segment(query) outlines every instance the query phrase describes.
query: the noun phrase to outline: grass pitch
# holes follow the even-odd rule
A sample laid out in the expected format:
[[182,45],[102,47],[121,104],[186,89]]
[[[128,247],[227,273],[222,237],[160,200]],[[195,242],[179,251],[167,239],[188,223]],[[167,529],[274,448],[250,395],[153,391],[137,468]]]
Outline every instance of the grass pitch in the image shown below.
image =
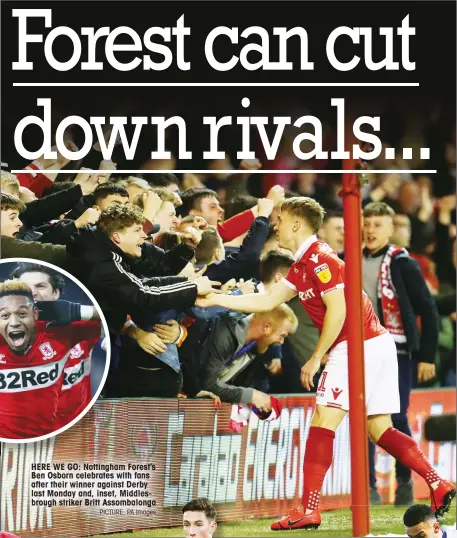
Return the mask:
[[[270,530],[270,524],[277,519],[254,519],[224,523],[219,524],[215,537],[259,537],[268,536],[272,538],[283,536],[304,536],[311,537],[315,536],[346,537],[352,536],[352,521],[350,508],[340,510],[322,512],[322,524],[318,530],[278,531],[274,532]],[[402,518],[405,508],[398,508],[388,505],[371,507],[370,512],[371,527],[370,534],[380,536],[388,534],[404,534],[404,528],[402,524]],[[106,535],[101,535],[95,538],[178,537],[183,537],[182,527],[176,527],[118,533]],[[452,504],[450,511],[440,523],[444,525],[454,526],[456,520],[455,505]]]

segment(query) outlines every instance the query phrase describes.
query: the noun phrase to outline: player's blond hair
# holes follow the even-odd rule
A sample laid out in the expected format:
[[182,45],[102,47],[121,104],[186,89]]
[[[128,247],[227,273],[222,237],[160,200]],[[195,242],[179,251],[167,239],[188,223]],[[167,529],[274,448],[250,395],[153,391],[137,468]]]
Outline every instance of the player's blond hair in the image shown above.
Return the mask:
[[285,321],[289,321],[292,326],[290,333],[295,333],[297,329],[298,325],[298,320],[295,314],[291,308],[287,304],[283,303],[270,311],[255,314],[255,318],[266,321],[267,320],[272,320],[275,324],[279,325]]
[[19,280],[13,279],[15,280],[7,280],[1,283],[0,284],[0,297],[12,295],[16,295],[25,296],[29,298],[34,303],[32,289],[28,285],[23,282]]
[[17,177],[13,174],[5,170],[1,170],[1,192],[15,196],[19,196],[19,189],[20,185]]
[[303,197],[295,196],[297,197],[292,197],[283,202],[281,206],[281,212],[286,212],[291,215],[295,216],[306,221],[315,234],[321,228],[325,214],[324,208],[315,200],[309,197]]

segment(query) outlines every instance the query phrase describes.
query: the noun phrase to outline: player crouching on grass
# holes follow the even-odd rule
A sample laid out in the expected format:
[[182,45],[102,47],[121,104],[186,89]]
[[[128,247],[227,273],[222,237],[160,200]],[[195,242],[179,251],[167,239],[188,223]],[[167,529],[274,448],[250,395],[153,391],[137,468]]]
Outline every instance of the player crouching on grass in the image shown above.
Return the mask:
[[[34,303],[32,291],[26,284],[17,280],[11,280],[0,283],[0,439],[30,439],[48,434],[56,430],[55,423],[58,401],[64,379],[64,369],[69,358],[71,349],[80,341],[86,340],[91,347],[95,346],[100,336],[100,321],[76,321],[83,319],[98,319],[98,312],[92,307],[62,301]],[[52,323],[44,322],[54,319]]]
[[[304,482],[302,503],[272,525],[271,530],[317,528],[321,523],[319,499],[325,476],[332,463],[335,431],[349,410],[346,305],[344,290],[345,264],[327,244],[317,239],[316,234],[323,222],[324,210],[313,198],[295,197],[283,202],[275,229],[280,247],[294,252],[294,262],[286,278],[272,286],[268,292],[241,296],[211,295],[196,301],[199,306],[220,306],[249,313],[268,311],[298,295],[305,309],[320,333],[313,355],[301,370],[301,382],[308,391],[314,386],[312,381],[325,354],[329,352],[329,359],[319,381],[316,396],[316,407],[307,441],[304,462]],[[456,493],[455,486],[439,476],[415,442],[392,426],[391,414],[398,413],[400,409],[396,347],[392,337],[379,321],[366,294],[363,291],[364,346],[366,401],[368,420],[368,433],[372,441],[423,478],[430,489],[432,509],[439,516],[447,511]]]

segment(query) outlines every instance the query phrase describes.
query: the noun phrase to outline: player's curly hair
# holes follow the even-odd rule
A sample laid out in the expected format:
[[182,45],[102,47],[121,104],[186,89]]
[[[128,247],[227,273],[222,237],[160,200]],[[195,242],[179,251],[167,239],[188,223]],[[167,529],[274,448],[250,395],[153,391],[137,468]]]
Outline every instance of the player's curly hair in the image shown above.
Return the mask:
[[49,276],[49,281],[54,291],[59,290],[60,294],[62,295],[67,283],[63,275],[62,275],[57,271],[49,267],[44,265],[25,262],[19,262],[16,267],[11,274],[11,278],[16,279],[20,279],[21,276],[26,273],[35,272],[43,273]]
[[6,280],[0,284],[0,298],[6,296],[15,295],[28,297],[33,304],[34,302],[33,295],[32,291],[28,285],[18,280]]
[[110,204],[101,214],[96,226],[110,237],[115,232],[123,230],[135,224],[143,224],[145,220],[141,210],[137,207],[132,206],[128,204],[124,205],[114,204]]
[[215,521],[217,514],[216,510],[210,501],[206,498],[196,498],[192,500],[188,503],[181,509],[183,514],[188,511],[204,512],[208,520]]

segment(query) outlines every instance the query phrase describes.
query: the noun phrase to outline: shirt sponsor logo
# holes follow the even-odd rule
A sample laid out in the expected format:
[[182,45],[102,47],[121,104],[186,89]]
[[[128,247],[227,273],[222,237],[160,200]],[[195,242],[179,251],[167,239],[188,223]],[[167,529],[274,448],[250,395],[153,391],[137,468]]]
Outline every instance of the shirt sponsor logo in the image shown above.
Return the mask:
[[63,390],[67,390],[72,388],[80,382],[86,377],[90,374],[91,366],[91,361],[90,357],[75,366],[64,369],[64,380],[62,388]]
[[54,363],[50,363],[38,366],[3,370],[0,371],[0,393],[7,393],[7,394],[47,388],[55,384],[57,380],[61,377],[68,355],[67,353],[61,360]]
[[324,263],[317,267],[316,267],[314,271],[317,276],[321,282],[325,284],[331,281],[332,276],[328,266],[326,263]]
[[305,301],[311,298],[314,298],[315,296],[314,292],[312,288],[310,288],[302,292],[299,292],[299,298],[303,301]]
[[39,348],[43,356],[44,361],[45,360],[49,360],[53,358],[56,354],[56,350],[55,352],[49,342],[45,342],[39,346]]

